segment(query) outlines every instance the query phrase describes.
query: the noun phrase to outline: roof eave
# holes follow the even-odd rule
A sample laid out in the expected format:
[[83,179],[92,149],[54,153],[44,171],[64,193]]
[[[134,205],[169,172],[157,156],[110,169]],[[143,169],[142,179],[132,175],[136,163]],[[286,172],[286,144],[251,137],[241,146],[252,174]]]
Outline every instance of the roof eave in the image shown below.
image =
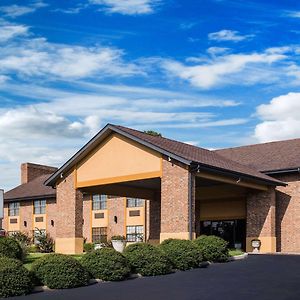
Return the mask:
[[56,198],[56,194],[51,194],[53,195],[44,195],[32,196],[20,197],[12,198],[8,198],[8,199],[4,197],[4,201],[5,203],[19,201],[24,201],[28,200],[26,201],[41,199],[53,199],[51,198],[55,199]]
[[263,173],[267,175],[272,175],[288,173],[300,173],[300,167],[296,167],[296,168],[278,169],[276,170],[260,171]]
[[264,185],[279,186],[287,186],[288,184],[284,182],[280,181],[276,181],[260,178],[247,174],[228,170],[211,166],[196,162],[193,162],[193,164],[201,166],[199,167],[200,171],[202,170],[209,171],[223,175],[228,176],[228,175],[237,177],[237,179],[242,178],[244,178],[255,182],[260,184],[264,183]]
[[136,137],[126,132],[125,132],[111,124],[107,124],[104,128],[77,152],[60,168],[53,174],[44,182],[45,185],[54,187],[56,182],[62,173],[67,172],[83,158],[85,153],[89,152],[93,148],[95,143],[98,142],[100,143],[103,140],[112,132],[118,133],[119,134],[130,139],[139,143],[149,148],[169,157],[187,165],[190,165],[192,161],[183,158],[173,153],[167,151],[150,143]]

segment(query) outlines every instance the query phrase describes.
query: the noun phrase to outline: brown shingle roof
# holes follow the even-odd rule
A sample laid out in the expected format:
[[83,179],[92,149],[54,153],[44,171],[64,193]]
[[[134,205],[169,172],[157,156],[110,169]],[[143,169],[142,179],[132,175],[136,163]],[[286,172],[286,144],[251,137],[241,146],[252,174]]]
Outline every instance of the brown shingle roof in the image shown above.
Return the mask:
[[46,179],[51,175],[49,174],[47,175],[43,175],[27,183],[23,184],[20,185],[4,194],[4,201],[19,200],[23,200],[39,198],[45,197],[49,198],[50,197],[56,197],[56,190],[51,187],[45,186],[44,183]]
[[173,140],[162,137],[150,135],[140,131],[125,127],[109,124],[107,124],[103,129],[84,146],[72,157],[56,172],[46,180],[45,184],[54,186],[57,181],[63,174],[67,172],[81,160],[110,134],[115,132],[125,136],[157,151],[167,156],[171,156],[177,160],[189,165],[192,163],[200,164],[202,168],[208,168],[217,172],[224,172],[242,177],[246,177],[262,181],[269,184],[276,185],[286,185],[280,181],[261,173],[254,168],[247,166],[226,158],[212,151]]
[[193,162],[199,163],[204,165],[221,169],[227,170],[238,173],[248,175],[255,178],[279,183],[280,182],[266,175],[261,173],[256,169],[224,157],[213,151],[187,144],[177,141],[158,136],[153,136],[140,131],[125,127],[121,126],[114,126],[121,130],[140,139],[152,144],[177,155]]
[[296,169],[300,167],[300,139],[292,139],[294,140],[289,140],[274,142],[232,148],[216,150],[215,152],[229,159],[233,159],[240,163],[245,164],[264,172],[271,171],[279,170]]

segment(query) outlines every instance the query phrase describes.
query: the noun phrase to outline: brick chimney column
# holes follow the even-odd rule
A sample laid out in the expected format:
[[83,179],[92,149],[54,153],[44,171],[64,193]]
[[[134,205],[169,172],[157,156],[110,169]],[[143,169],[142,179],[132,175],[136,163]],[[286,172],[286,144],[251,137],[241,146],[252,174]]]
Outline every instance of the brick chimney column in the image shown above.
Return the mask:
[[77,172],[73,171],[60,181],[57,186],[57,206],[56,229],[55,253],[74,254],[79,254],[83,252],[83,196],[81,192],[75,188],[76,174]]

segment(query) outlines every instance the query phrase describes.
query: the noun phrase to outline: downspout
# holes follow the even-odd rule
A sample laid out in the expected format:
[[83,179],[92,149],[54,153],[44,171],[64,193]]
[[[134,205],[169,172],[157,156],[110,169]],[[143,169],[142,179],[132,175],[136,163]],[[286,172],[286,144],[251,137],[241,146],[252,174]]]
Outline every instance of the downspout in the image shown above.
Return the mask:
[[193,218],[194,220],[193,211],[193,186],[192,173],[193,172],[189,171],[188,182],[188,203],[189,209],[188,207],[189,227],[189,240],[192,240],[193,238]]

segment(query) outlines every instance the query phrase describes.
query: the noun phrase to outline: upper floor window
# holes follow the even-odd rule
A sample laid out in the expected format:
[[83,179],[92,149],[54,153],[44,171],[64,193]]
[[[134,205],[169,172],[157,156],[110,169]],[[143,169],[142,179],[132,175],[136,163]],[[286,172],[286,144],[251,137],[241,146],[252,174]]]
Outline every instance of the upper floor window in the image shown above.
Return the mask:
[[19,216],[19,211],[20,203],[18,202],[11,202],[10,204],[9,202],[9,207],[8,212],[9,216]]
[[92,202],[92,210],[103,210],[107,209],[107,195],[93,195]]
[[34,214],[45,214],[46,212],[46,200],[35,200],[34,203]]
[[127,198],[127,207],[140,207],[144,206],[144,199],[134,198]]

